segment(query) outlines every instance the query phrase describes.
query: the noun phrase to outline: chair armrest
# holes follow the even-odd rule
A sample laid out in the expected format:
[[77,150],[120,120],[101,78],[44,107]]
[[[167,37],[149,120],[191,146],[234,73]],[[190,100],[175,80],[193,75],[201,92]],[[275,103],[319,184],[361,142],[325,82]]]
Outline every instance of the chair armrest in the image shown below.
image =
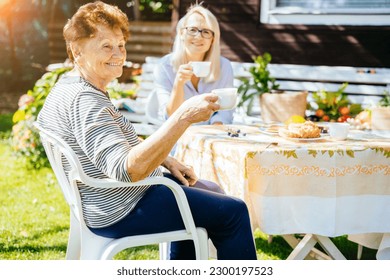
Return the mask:
[[95,179],[85,175],[88,178],[79,178],[79,176],[74,176],[75,173],[71,171],[69,175],[69,180],[76,180],[81,181],[86,184],[94,187],[101,188],[114,188],[131,187],[147,185],[164,185],[170,189],[173,193],[177,203],[186,231],[194,235],[196,233],[196,229],[188,202],[187,198],[181,186],[174,181],[168,178],[160,176],[154,177],[149,177],[143,180],[136,182],[121,182],[116,180],[110,179]]

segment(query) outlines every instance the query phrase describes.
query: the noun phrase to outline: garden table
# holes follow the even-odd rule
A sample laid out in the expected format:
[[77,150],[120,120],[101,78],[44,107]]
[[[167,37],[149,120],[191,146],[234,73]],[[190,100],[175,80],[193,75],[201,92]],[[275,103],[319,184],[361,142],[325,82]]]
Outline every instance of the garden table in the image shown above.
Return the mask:
[[[199,177],[216,182],[229,194],[241,198],[247,203],[253,228],[258,228],[268,235],[283,235],[294,248],[288,259],[304,259],[318,241],[332,259],[345,259],[329,238],[349,234],[384,233],[383,244],[389,244],[390,232],[390,190],[390,139],[379,135],[359,132],[349,134],[348,140],[335,141],[325,137],[312,141],[293,141],[274,135],[265,135],[259,127],[238,125],[228,126],[191,126],[178,141],[175,154],[176,158],[192,166]],[[390,258],[390,245],[386,246],[377,257]],[[292,238],[293,234],[305,234],[300,243]],[[228,130],[240,130],[238,137],[228,136]]]

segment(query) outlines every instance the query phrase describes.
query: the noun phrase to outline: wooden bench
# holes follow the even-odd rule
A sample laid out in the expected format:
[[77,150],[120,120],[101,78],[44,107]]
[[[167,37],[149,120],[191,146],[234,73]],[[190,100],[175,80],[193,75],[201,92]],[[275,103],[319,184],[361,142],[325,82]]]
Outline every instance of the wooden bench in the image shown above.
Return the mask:
[[[269,64],[268,69],[272,77],[276,78],[281,90],[290,91],[309,91],[308,101],[311,101],[310,93],[321,90],[332,91],[336,91],[345,81],[349,84],[344,91],[348,96],[351,102],[361,104],[365,107],[369,107],[377,103],[384,95],[384,91],[390,89],[390,68],[345,67],[343,66],[315,66],[288,64]],[[235,86],[239,86],[240,82],[239,78],[243,77],[252,78],[249,72],[249,68],[256,65],[253,63],[248,63],[232,62],[235,79]],[[254,113],[257,114],[259,109],[255,109]]]

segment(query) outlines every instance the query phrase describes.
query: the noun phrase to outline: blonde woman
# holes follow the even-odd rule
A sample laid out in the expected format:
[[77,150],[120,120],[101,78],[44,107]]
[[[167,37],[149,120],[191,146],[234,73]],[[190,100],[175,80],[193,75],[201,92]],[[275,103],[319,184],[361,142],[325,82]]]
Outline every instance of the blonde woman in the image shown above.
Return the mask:
[[[154,72],[154,79],[156,86],[154,90],[158,98],[160,110],[159,115],[161,119],[165,120],[175,112],[183,102],[191,97],[205,93],[210,93],[213,89],[233,86],[233,71],[229,60],[220,55],[220,31],[218,22],[215,16],[207,9],[198,4],[190,7],[187,13],[178,23],[176,30],[176,36],[173,48],[173,52],[163,57]],[[198,124],[227,124],[232,123],[233,115],[233,110],[227,111],[218,111],[214,113],[208,121]],[[211,62],[211,69],[208,76],[203,78],[197,77],[194,73],[191,63],[197,61],[207,61]]]

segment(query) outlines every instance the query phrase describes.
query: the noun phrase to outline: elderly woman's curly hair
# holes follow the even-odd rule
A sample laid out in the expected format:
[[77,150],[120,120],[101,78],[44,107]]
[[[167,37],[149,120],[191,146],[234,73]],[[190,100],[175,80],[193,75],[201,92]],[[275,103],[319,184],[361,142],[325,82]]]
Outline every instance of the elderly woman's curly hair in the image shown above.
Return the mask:
[[86,4],[80,7],[70,20],[69,19],[63,30],[63,34],[66,44],[67,52],[70,59],[73,63],[74,59],[70,46],[71,43],[81,39],[93,37],[96,34],[98,25],[103,25],[112,28],[120,28],[123,34],[125,40],[127,40],[130,34],[129,31],[129,24],[127,16],[118,7],[107,4],[100,1]]

